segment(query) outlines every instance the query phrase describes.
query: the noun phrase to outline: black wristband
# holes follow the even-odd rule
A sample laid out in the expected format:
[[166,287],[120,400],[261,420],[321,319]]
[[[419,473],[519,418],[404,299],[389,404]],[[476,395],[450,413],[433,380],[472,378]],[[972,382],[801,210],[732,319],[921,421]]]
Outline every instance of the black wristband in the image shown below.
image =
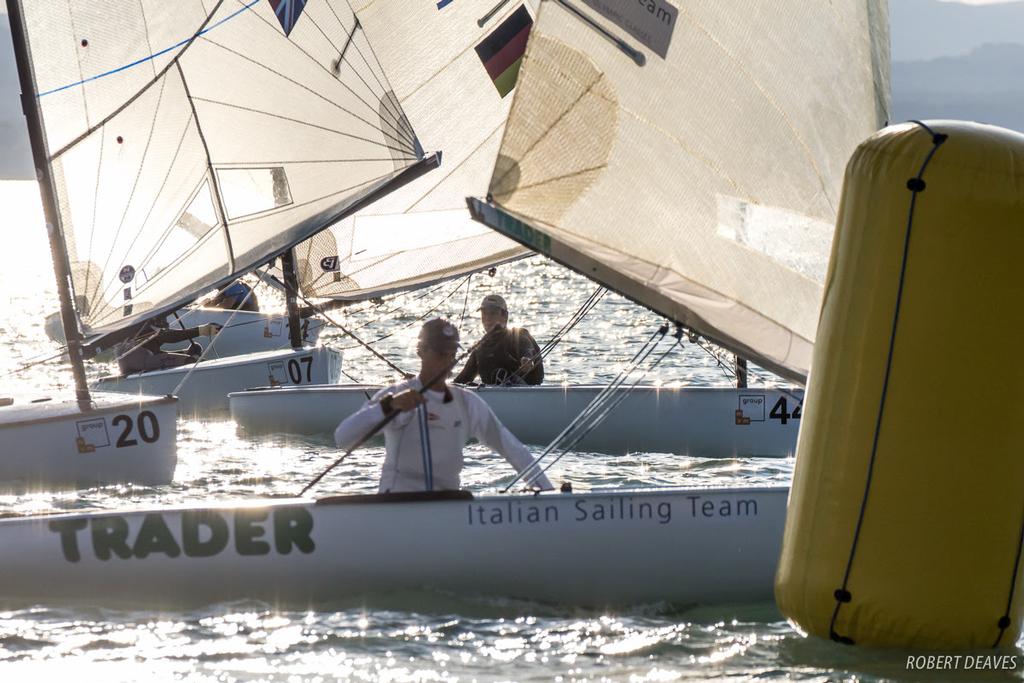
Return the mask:
[[388,416],[393,413],[395,409],[393,405],[393,400],[394,396],[391,394],[386,394],[380,399],[379,403],[385,416]]

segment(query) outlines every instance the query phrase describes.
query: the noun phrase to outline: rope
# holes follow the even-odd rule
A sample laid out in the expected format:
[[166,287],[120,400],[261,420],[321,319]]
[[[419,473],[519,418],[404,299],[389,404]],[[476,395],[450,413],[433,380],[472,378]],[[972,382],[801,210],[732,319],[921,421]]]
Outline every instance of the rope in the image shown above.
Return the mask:
[[[680,343],[682,332],[680,327],[676,333],[676,343],[656,361],[654,365],[642,374],[622,396],[616,400],[615,394],[637,368],[644,363],[668,332],[668,325],[664,325],[655,331],[634,355],[623,370],[604,388],[596,396],[555,438],[532,464],[521,472],[501,492],[505,493],[533,470],[539,469],[539,473],[543,473],[568,452],[608,416],[651,370],[671,351]],[[540,469],[540,462],[557,449],[563,450],[548,466]],[[530,474],[530,480],[535,478],[538,474]]]
[[0,377],[6,377],[18,374],[38,365],[40,365],[60,358],[66,354],[67,350],[67,345],[62,345],[58,353],[42,359],[29,362],[2,375]]
[[[405,329],[414,325],[436,311],[442,304],[453,296],[462,286],[464,279],[450,292],[426,312],[412,321],[395,329],[391,332],[376,338],[369,342],[369,344],[374,344],[392,336],[401,330]],[[366,344],[344,329],[345,328],[341,328],[343,332],[351,336],[362,344]],[[354,346],[341,347],[341,351],[356,348],[360,345],[352,345]],[[331,322],[328,318],[324,314],[325,319]],[[318,309],[314,305],[313,309]]]
[[209,344],[202,351],[199,356],[186,373],[185,375],[171,393],[173,395],[178,395],[182,387],[190,378],[198,365],[203,359],[210,349],[214,348],[217,337],[223,332],[224,327],[228,326],[238,313],[240,309],[248,300],[255,290],[250,287],[248,292],[239,305],[239,308],[233,309],[230,314],[225,325],[220,327],[212,338]]
[[[542,362],[562,340],[564,336],[583,320],[603,297],[607,293],[607,289],[599,285],[563,326],[540,348],[538,352],[529,358],[530,362],[534,363],[538,361]],[[510,374],[498,386],[503,386],[511,384],[516,384],[523,378],[521,369],[517,369],[514,373]]]

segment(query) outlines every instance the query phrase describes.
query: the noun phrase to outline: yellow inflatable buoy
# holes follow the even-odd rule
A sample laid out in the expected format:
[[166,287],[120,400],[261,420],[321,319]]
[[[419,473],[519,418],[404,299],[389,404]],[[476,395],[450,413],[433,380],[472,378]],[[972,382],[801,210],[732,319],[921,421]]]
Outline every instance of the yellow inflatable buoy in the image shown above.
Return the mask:
[[981,124],[943,121],[890,126],[860,145],[848,166],[807,392],[782,553],[776,579],[776,599],[783,613],[804,631],[841,642],[872,646],[938,649],[1012,646],[1020,634],[1022,617],[1021,548],[1024,537],[1024,372],[1019,354],[1024,337],[1024,135]]

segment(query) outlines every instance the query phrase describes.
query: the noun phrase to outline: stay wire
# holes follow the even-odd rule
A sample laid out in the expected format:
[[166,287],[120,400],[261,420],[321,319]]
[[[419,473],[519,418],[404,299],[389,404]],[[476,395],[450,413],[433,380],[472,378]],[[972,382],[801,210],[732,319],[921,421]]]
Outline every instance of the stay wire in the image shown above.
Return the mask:
[[60,358],[67,354],[67,346],[63,344],[57,354],[38,360],[34,360],[24,364],[0,376],[1,377],[6,377],[19,374],[31,368]]
[[503,489],[502,493],[506,492],[519,481],[529,475],[530,481],[538,475],[530,473],[534,470],[546,471],[540,469],[540,462],[562,444],[568,442],[581,429],[580,425],[601,409],[610,396],[623,384],[628,377],[653,351],[668,332],[668,325],[663,325],[651,335],[648,339],[633,356],[622,371],[605,387],[594,398],[554,439],[544,450],[532,464],[521,472]]
[[[414,325],[438,310],[444,303],[458,292],[465,280],[463,280],[454,288],[431,308],[427,311],[408,323],[396,328],[391,332],[380,336],[370,341],[369,344],[373,344],[388,338],[400,331]],[[353,346],[341,347],[341,350],[345,350],[358,348],[358,344]],[[351,333],[346,331],[342,327],[342,331],[354,337]],[[324,318],[331,322],[325,314]],[[365,343],[356,338],[361,344]],[[313,306],[314,310],[317,307]]]
[[[205,356],[215,345],[217,339],[225,327],[231,324],[231,322],[245,304],[254,293],[254,289],[250,287],[245,296],[239,304],[237,308],[233,309],[229,315],[225,325],[221,325],[211,339],[210,343],[206,346],[178,384],[171,393],[173,395],[178,395],[181,388],[188,381],[199,364]],[[155,338],[159,331],[153,335]]]
[[[565,335],[583,320],[597,304],[607,291],[603,286],[598,286],[570,318],[538,351],[528,359],[532,362],[543,361],[563,339]],[[501,384],[503,386],[517,383],[517,381],[523,379],[523,372],[518,368],[514,373],[508,375]]]
[[315,312],[330,324],[337,328],[357,342],[359,346],[363,347],[389,367],[405,378],[409,378],[414,375],[402,369],[355,334],[327,315],[322,306],[318,306],[305,297],[302,293],[296,290],[294,291],[285,283],[286,292],[294,294]]
[[576,446],[604,421],[636,388],[664,359],[678,347],[681,346],[681,339],[677,338],[676,342],[661,354],[629,387],[614,394],[606,407],[590,419],[588,424],[584,425],[558,455],[540,471],[544,474],[565,455],[574,450]]

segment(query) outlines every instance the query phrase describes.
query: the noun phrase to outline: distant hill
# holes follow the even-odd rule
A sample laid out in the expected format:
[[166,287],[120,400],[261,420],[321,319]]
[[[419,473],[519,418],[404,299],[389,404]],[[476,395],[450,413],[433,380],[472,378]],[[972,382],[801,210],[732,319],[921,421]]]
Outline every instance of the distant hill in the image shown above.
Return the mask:
[[897,62],[893,64],[893,121],[928,118],[949,118],[971,120],[994,124],[1024,132],[1024,44],[983,45],[962,57],[944,57],[927,61]]
[[985,44],[1015,43],[1024,45],[1024,1],[985,5],[971,5],[935,0],[889,0],[893,62],[933,60],[940,57],[965,55]]

